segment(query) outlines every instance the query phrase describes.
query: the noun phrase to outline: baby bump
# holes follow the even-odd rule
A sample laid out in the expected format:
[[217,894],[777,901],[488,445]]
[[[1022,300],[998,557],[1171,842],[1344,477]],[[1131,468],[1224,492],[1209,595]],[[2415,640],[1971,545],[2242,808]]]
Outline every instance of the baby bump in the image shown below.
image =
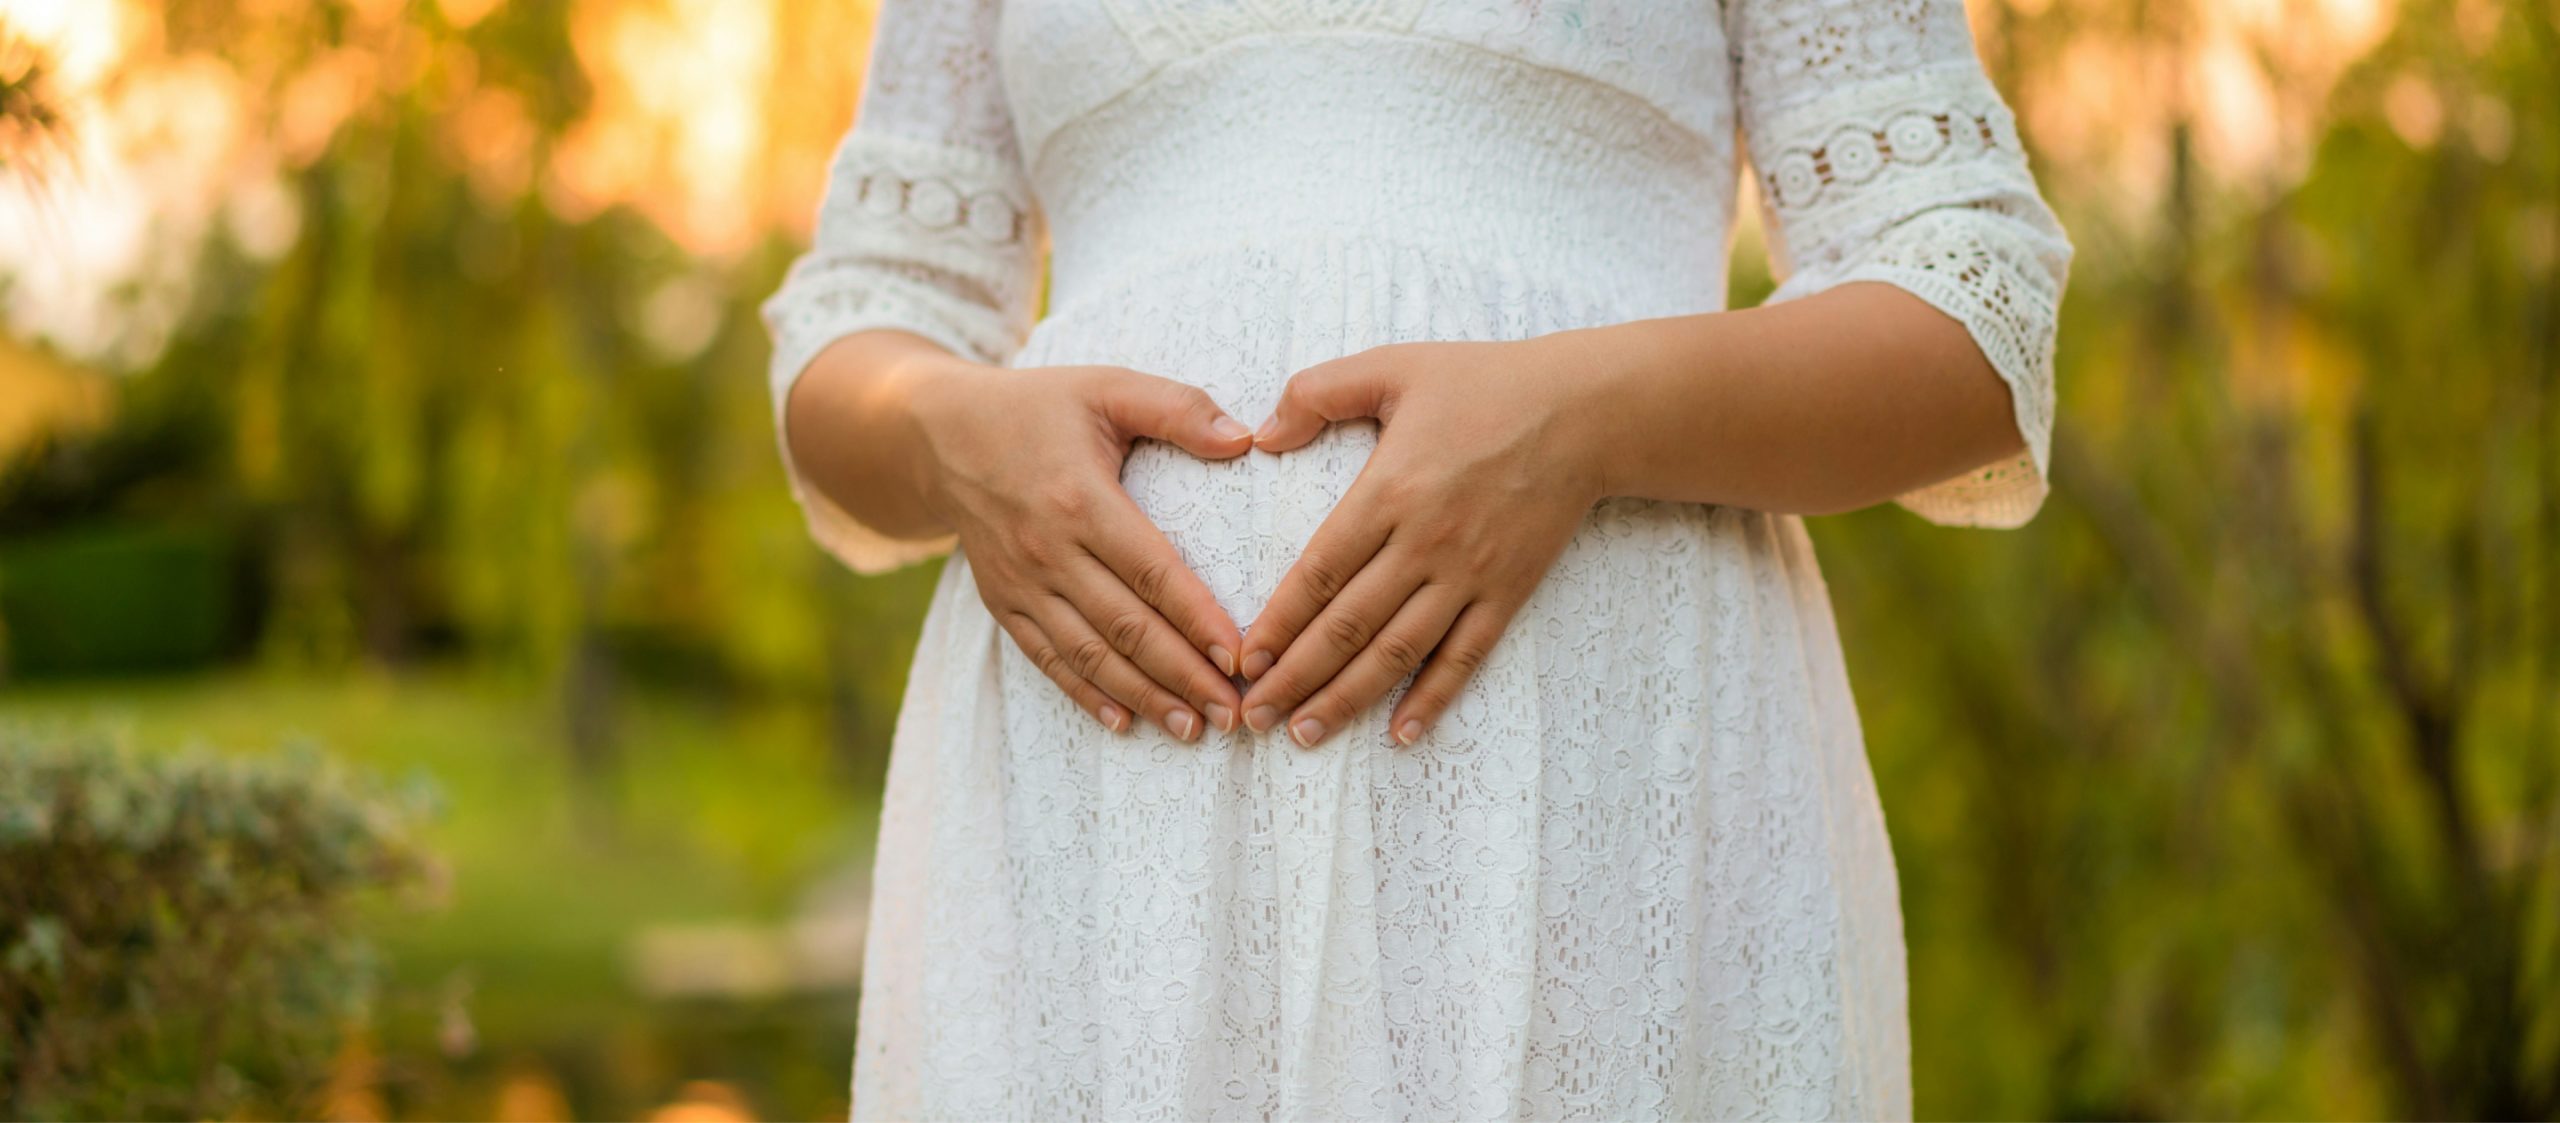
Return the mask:
[[[1226,461],[1205,460],[1166,442],[1140,440],[1122,467],[1121,484],[1136,506],[1163,534],[1234,619],[1244,623],[1258,613],[1290,564],[1347,491],[1376,444],[1377,426],[1367,421],[1334,425],[1311,444],[1283,455],[1252,451]],[[1201,387],[1222,408],[1249,426],[1261,423],[1291,372],[1331,355],[1300,356],[1234,338],[1204,339],[1177,318],[1133,315],[1113,318],[1055,318],[1043,322],[1016,360],[1016,366],[1106,365],[1124,367]]]
[[[1514,262],[1481,260],[1439,249],[1365,240],[1316,240],[1283,245],[1229,247],[1166,263],[1144,275],[1085,288],[1036,326],[1014,366],[1115,365],[1197,386],[1245,425],[1259,425],[1291,376],[1318,363],[1391,343],[1424,340],[1506,340],[1660,313],[1662,309],[1629,305],[1625,296],[1564,283]],[[1332,425],[1311,444],[1284,454],[1250,452],[1228,461],[1204,461],[1168,444],[1142,440],[1123,467],[1123,486],[1236,620],[1249,621],[1357,477],[1379,437],[1373,421]]]

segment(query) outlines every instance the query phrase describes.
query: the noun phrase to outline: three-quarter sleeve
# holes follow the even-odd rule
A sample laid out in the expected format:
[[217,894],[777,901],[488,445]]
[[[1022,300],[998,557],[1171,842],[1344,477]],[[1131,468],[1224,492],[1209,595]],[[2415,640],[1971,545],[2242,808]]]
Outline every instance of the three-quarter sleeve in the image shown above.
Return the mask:
[[1757,179],[1774,265],[1782,280],[1772,302],[1855,281],[1881,281],[1909,291],[1965,326],[2010,391],[2014,419],[2026,450],[2019,456],[1902,494],[1895,501],[1934,523],[2009,528],[2025,523],[2045,499],[2055,396],[2053,358],[2057,313],[2073,250],[2029,172],[2013,117],[1980,65],[1961,0],[1725,0],[1740,122]]
[[[1043,223],[1021,162],[994,50],[999,0],[886,0],[880,13],[856,119],[834,155],[812,245],[760,309],[772,340],[770,376],[777,437],[782,437],[789,393],[804,369],[827,345],[857,331],[888,328],[912,332],[975,361],[1000,365],[1021,346],[1032,321],[1039,275]],[[815,540],[850,567],[869,574],[920,561],[950,549],[951,539],[897,540],[861,523],[802,478],[781,440],[785,471]],[[846,431],[830,439],[861,440],[863,434]]]

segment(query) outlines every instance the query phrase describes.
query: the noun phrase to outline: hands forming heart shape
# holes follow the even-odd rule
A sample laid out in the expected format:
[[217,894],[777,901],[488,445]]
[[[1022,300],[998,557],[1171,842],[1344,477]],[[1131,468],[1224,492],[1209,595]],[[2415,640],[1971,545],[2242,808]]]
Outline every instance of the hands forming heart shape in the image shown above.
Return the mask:
[[[1196,387],[1117,367],[1055,367],[1033,371],[968,365],[916,392],[914,416],[934,467],[921,493],[958,536],[989,611],[1038,668],[1103,725],[1118,733],[1141,715],[1187,743],[1209,729],[1267,731],[1284,723],[1296,744],[1313,748],[1414,675],[1387,726],[1397,744],[1414,745],[1448,709],[1604,491],[1590,412],[1574,399],[1571,344],[1554,335],[1519,342],[1391,344],[1311,367],[1293,375],[1270,419],[1249,431]],[[1240,630],[1118,483],[1135,440],[1160,439],[1208,460],[1302,448],[1332,422],[1377,418],[1382,434],[1369,460],[1249,628]]]

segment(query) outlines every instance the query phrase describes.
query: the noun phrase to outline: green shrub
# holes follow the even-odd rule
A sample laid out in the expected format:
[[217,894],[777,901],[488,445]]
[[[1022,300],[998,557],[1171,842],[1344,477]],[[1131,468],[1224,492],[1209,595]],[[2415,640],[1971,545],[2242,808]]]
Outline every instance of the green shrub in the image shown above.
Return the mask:
[[6,673],[12,678],[144,673],[208,666],[237,643],[241,613],[237,603],[240,570],[233,535],[216,526],[107,523],[24,537],[0,549],[0,630],[5,630]]
[[343,1030],[364,1019],[373,981],[367,954],[349,930],[351,902],[363,892],[419,883],[430,865],[414,834],[425,801],[423,788],[397,795],[307,749],[255,760],[207,753],[147,756],[95,734],[55,734],[0,724],[0,1115],[18,1118],[198,1118],[307,1111]]

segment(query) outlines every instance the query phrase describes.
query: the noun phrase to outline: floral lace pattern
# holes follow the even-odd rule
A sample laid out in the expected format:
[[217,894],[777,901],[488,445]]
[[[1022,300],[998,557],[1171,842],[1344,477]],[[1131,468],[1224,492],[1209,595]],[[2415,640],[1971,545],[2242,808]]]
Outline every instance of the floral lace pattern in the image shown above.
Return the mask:
[[[1149,728],[1114,737],[1074,710],[994,626],[960,557],[937,587],[897,728],[875,880],[853,1100],[858,1118],[1899,1118],[1910,1112],[1903,945],[1894,868],[1823,583],[1800,519],[1737,509],[1617,500],[1598,506],[1442,725],[1410,751],[1392,747],[1381,706],[1315,752],[1240,732],[1184,747]],[[888,0],[859,121],[838,156],[815,245],[768,304],[777,410],[810,357],[851,331],[897,327],[989,363],[1123,365],[1196,383],[1238,417],[1259,418],[1295,369],[1379,344],[1418,339],[1502,339],[1721,307],[1740,136],[1755,166],[1783,300],[1854,280],[1898,284],[1965,325],[2010,388],[2026,455],[1901,497],[1934,522],[2015,526],[2040,503],[2052,413],[2051,340],[2070,247],[2036,193],[2009,114],[1975,62],[1960,0],[1729,0],[1721,7],[1602,0]],[[1134,450],[1122,483],[1234,617],[1249,620],[1365,461],[1376,427],[1344,424],[1296,453],[1207,464],[1151,442]],[[878,570],[950,547],[881,538],[803,488],[813,534],[848,565]],[[1050,314],[1030,319],[1046,253]]]
[[1799,145],[1782,152],[1764,174],[1764,189],[1777,210],[1794,217],[1816,208],[1825,195],[1867,185],[1889,165],[1905,167],[1925,166],[1944,158],[1955,159],[2017,149],[2014,139],[2004,146],[1999,125],[1992,118],[1958,110],[1916,107],[1897,113],[1879,127],[1858,123],[1845,123],[1810,150]]

